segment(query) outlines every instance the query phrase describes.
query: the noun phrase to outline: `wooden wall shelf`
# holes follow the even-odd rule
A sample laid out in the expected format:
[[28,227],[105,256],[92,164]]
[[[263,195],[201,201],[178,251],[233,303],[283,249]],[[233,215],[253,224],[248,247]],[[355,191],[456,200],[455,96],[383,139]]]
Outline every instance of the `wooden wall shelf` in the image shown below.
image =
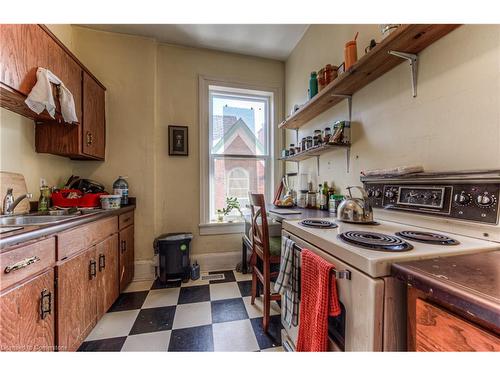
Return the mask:
[[334,149],[341,148],[349,148],[351,144],[328,144],[326,145],[318,146],[299,153],[291,156],[280,158],[280,160],[287,161],[292,161],[297,162],[308,159],[312,157],[319,156]]
[[370,51],[364,55],[351,67],[345,72],[339,76],[296,112],[288,118],[279,124],[279,128],[298,129],[317,116],[367,85],[406,60],[393,55],[388,51],[394,51],[412,54],[417,54],[430,45],[461,25],[431,24],[433,25],[412,24],[401,26],[389,35]]

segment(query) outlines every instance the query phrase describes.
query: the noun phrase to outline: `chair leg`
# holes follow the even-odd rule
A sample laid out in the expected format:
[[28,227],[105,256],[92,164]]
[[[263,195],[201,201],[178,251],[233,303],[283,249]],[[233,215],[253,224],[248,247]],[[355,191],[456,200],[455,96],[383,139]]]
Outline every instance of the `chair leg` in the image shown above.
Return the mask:
[[257,276],[255,271],[256,263],[256,255],[252,253],[251,262],[252,281],[251,294],[251,305],[254,305],[255,300],[257,293]]
[[269,262],[265,262],[263,266],[264,285],[263,308],[263,329],[266,334],[268,332],[270,317],[270,300],[271,296],[270,285],[270,266]]

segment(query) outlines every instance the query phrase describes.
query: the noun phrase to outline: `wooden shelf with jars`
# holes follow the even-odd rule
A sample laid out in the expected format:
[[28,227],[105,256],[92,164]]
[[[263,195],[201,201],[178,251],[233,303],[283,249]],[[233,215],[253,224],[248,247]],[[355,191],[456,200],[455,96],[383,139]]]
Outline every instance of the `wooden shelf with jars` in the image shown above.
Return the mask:
[[400,26],[361,58],[346,71],[339,76],[288,118],[279,124],[279,128],[292,129],[298,129],[320,114],[334,106],[346,98],[350,98],[353,94],[406,60],[411,61],[412,75],[413,96],[416,96],[416,73],[418,53],[461,25],[431,24],[408,24]]
[[301,161],[324,154],[338,148],[349,148],[351,144],[344,144],[338,143],[340,144],[325,144],[307,149],[306,151],[300,152],[291,156],[283,157],[279,160],[288,161],[293,161],[297,162]]

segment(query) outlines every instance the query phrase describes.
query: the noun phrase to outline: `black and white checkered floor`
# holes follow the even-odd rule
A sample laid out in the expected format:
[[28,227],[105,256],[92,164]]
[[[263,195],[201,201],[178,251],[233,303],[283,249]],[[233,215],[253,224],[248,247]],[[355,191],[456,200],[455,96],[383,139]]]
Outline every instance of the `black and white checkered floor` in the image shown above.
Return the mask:
[[172,283],[165,287],[151,281],[133,282],[102,318],[80,347],[79,351],[282,351],[281,342],[280,308],[274,301],[271,305],[271,321],[268,334],[264,333],[262,327],[262,299],[257,298],[254,306],[250,305],[251,275],[244,275],[235,271],[217,271],[209,274],[224,274],[224,280],[201,280]]

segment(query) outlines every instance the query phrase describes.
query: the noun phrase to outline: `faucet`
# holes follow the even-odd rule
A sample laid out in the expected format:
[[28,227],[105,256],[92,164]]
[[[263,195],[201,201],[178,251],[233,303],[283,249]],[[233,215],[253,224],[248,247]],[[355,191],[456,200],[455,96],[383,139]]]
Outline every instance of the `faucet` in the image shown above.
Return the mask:
[[32,194],[31,193],[27,193],[20,196],[15,199],[14,200],[13,192],[13,188],[9,188],[8,187],[6,196],[4,197],[3,204],[3,214],[6,215],[11,215],[13,214],[15,209],[20,202],[24,199],[28,199],[32,198]]

